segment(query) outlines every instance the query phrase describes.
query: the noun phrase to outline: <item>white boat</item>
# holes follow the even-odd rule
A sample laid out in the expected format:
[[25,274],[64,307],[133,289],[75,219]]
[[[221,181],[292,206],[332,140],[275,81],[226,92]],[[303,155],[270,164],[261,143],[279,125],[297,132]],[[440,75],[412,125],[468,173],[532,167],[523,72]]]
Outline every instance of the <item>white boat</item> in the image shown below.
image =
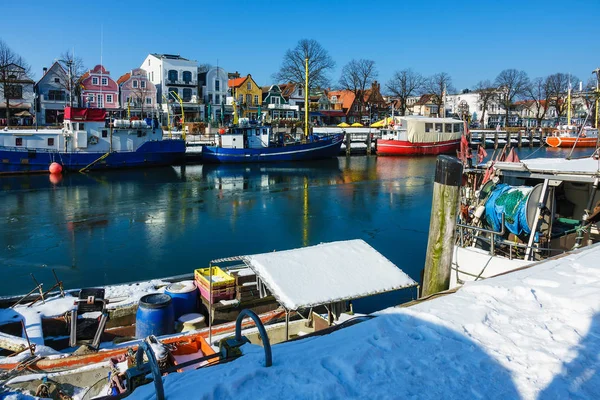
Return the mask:
[[[450,284],[451,289],[466,282],[492,277],[600,240],[598,225],[600,218],[600,196],[597,191],[600,174],[600,163],[596,154],[590,157],[575,159],[540,158],[513,162],[497,162],[466,171],[469,183],[462,188],[461,208],[453,257]],[[484,176],[490,167],[494,169],[494,178],[484,183]]]

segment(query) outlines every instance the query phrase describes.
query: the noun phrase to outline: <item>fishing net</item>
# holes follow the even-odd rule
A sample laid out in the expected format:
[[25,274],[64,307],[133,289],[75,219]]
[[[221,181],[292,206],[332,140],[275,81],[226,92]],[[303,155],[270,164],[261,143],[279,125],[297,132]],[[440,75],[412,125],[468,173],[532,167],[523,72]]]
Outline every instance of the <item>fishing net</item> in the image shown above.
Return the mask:
[[497,184],[490,192],[485,204],[485,220],[490,230],[499,231],[502,229],[502,214],[504,214],[505,221],[505,225],[508,231],[516,235],[529,234],[531,229],[527,221],[527,204],[533,188],[532,187],[522,186],[515,187],[504,184]]

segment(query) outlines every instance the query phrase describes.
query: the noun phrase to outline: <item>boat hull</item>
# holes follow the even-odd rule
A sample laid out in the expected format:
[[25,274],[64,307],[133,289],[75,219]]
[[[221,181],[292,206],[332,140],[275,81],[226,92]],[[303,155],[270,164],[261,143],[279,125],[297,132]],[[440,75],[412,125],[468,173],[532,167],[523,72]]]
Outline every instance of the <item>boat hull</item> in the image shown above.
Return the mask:
[[401,156],[412,155],[433,155],[453,153],[460,148],[460,139],[433,143],[414,143],[407,141],[377,139],[377,154],[380,155]]
[[[89,165],[103,156],[104,152],[65,152],[39,151],[32,149],[15,150],[0,147],[0,174],[37,173],[47,173],[50,163],[56,162],[62,165],[63,170],[76,171]],[[92,166],[90,170],[102,170],[120,168],[128,168],[171,165],[182,162],[185,154],[185,142],[181,140],[164,140],[160,141],[149,141],[140,146],[136,151],[114,152],[103,160]]]
[[552,147],[566,147],[570,148],[574,147],[596,147],[598,140],[596,137],[588,137],[590,138],[581,137],[578,139],[574,137],[547,136],[545,140],[548,145]]
[[216,146],[204,146],[202,152],[202,161],[208,163],[263,163],[297,161],[303,161],[335,157],[339,154],[344,135],[334,135],[334,136],[309,143],[279,147],[271,147],[256,149],[246,149],[224,148]]

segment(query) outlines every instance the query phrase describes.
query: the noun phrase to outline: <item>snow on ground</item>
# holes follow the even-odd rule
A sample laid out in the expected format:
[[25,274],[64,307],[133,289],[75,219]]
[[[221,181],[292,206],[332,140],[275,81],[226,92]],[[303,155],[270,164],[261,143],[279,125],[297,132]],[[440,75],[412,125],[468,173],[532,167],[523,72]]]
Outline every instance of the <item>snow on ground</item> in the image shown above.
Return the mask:
[[[389,308],[372,320],[326,335],[273,346],[273,366],[265,369],[263,348],[250,345],[244,346],[245,356],[229,363],[163,378],[168,399],[204,398],[219,399],[295,398],[306,399],[352,398],[475,399],[598,399],[600,395],[600,244],[583,251],[524,270],[484,281],[470,283],[456,293],[424,302],[410,308]],[[137,389],[132,398],[149,399],[155,397],[153,384]]]

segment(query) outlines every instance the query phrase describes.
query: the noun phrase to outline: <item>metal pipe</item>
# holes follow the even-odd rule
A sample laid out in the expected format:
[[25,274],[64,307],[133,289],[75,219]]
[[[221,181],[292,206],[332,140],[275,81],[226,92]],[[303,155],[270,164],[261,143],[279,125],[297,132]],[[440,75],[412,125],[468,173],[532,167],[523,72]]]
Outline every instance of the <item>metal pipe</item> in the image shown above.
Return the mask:
[[589,217],[592,206],[595,199],[595,195],[598,188],[599,182],[599,178],[596,178],[592,186],[592,192],[590,195],[587,207],[584,210],[584,214],[582,217],[582,221],[579,227],[577,235],[575,244],[572,249],[575,249],[581,247],[581,243],[583,239],[585,226],[587,225],[587,221]]
[[[241,311],[236,320],[235,327],[235,338],[238,343],[242,342],[241,327],[243,318],[246,316],[250,317],[255,323],[260,335],[261,335],[265,352],[265,366],[269,368],[272,364],[272,355],[270,342],[265,328],[262,322],[254,311],[247,309]],[[286,312],[287,315],[287,309]]]
[[530,238],[529,236],[528,245],[525,255],[524,259],[529,260],[532,255],[532,249],[533,243],[535,239],[535,236],[541,215],[541,210],[544,206],[546,193],[548,189],[549,179],[545,179],[543,184],[542,191],[540,194],[538,201],[538,205],[536,211],[534,219],[533,227],[531,227]]

